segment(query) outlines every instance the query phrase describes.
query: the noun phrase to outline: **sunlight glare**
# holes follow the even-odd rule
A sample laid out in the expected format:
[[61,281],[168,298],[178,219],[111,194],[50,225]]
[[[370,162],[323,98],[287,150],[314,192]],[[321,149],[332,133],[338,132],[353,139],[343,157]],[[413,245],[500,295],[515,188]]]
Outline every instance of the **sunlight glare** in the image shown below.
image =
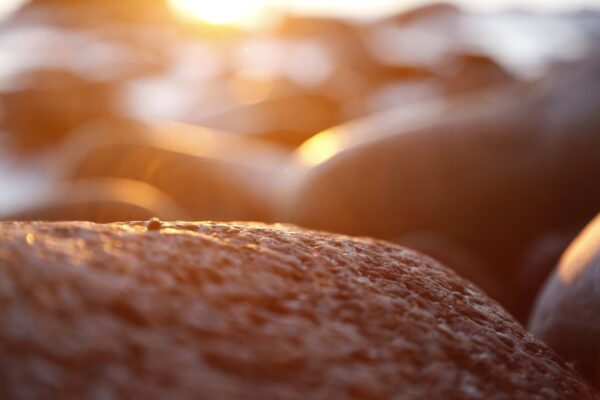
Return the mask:
[[336,130],[340,128],[332,128],[316,135],[303,144],[297,151],[297,156],[302,163],[309,166],[317,165],[327,160],[335,155],[342,147],[342,142],[340,133]]
[[182,19],[189,21],[201,21],[215,25],[223,25],[240,23],[250,19],[256,19],[263,12],[266,5],[266,0],[219,0],[215,1],[209,0],[168,0],[170,6],[176,15]]

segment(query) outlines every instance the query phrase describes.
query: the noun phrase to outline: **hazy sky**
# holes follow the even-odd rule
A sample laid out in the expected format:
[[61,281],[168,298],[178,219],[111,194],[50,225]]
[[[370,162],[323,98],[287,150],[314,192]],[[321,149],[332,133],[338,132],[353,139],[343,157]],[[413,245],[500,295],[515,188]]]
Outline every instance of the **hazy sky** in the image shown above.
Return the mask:
[[[427,0],[264,0],[280,7],[288,6],[297,10],[313,12],[361,16],[375,15],[410,7],[419,4],[427,3]],[[583,7],[589,7],[600,9],[600,0],[455,0],[456,3],[477,11],[492,11],[500,9],[513,8],[537,9],[548,10],[575,9]],[[27,0],[0,0],[0,16],[8,13]],[[216,0],[196,0],[200,3],[204,1],[209,4]],[[238,0],[242,3],[246,0]]]

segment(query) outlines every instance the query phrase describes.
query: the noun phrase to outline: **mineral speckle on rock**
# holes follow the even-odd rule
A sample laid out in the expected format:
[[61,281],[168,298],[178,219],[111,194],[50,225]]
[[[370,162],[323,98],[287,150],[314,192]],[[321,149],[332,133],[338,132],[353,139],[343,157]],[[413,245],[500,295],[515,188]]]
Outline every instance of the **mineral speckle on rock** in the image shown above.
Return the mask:
[[[1,223],[0,233],[0,399],[52,398],[243,399],[594,399],[599,396],[545,345],[531,336],[498,305],[448,269],[415,252],[385,242],[307,231],[292,226],[231,223],[161,223],[161,235],[147,235],[148,222],[99,225],[88,223]],[[32,244],[23,238],[34,234]]]
[[157,218],[152,218],[147,224],[147,230],[150,231],[158,231],[162,228],[162,224],[160,220]]

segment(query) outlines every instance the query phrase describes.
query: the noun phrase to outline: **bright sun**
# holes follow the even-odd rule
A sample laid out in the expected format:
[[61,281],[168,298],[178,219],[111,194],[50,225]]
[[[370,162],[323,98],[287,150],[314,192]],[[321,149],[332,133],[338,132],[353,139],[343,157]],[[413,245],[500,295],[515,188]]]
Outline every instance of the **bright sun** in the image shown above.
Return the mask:
[[192,20],[200,20],[210,24],[221,25],[238,23],[250,19],[256,18],[258,14],[262,12],[266,4],[265,0],[168,0],[170,5],[176,14],[183,19]]

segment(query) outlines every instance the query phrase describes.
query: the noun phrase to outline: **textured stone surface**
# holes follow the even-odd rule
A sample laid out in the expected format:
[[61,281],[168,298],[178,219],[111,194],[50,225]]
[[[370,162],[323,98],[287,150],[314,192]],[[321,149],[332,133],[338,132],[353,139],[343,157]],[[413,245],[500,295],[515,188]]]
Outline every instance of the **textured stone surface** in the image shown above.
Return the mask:
[[563,255],[556,269],[540,294],[533,312],[530,324],[531,331],[537,336],[543,339],[593,383],[600,388],[600,344],[597,339],[600,331],[600,293],[597,288],[600,281],[600,214],[575,240]]
[[203,223],[149,223],[97,225],[86,223],[0,223],[0,397],[14,399],[55,398],[101,399],[124,398],[163,399],[584,399],[599,398],[573,371],[543,344],[532,337],[504,311],[473,286],[427,257],[388,243],[306,231],[286,226]]

